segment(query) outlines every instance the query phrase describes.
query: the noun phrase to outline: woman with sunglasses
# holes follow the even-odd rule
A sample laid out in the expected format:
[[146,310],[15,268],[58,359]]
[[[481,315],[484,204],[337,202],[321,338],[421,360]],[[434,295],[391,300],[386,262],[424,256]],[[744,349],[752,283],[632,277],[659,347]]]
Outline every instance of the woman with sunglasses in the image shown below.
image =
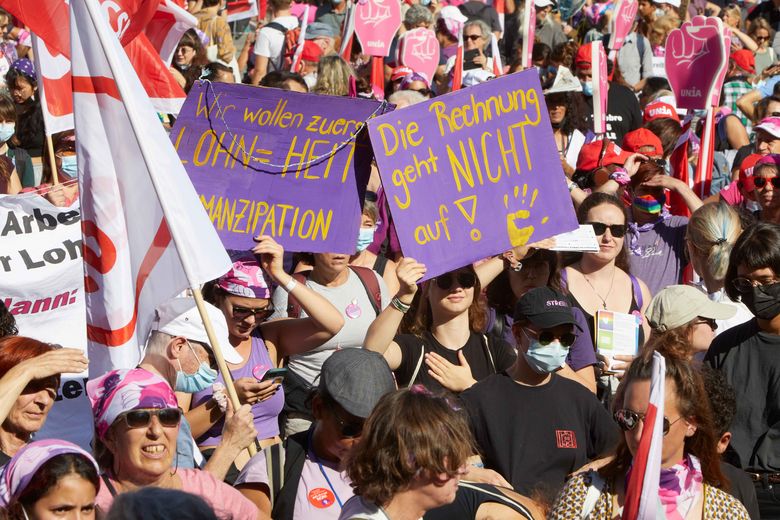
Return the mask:
[[[344,323],[342,316],[330,302],[303,284],[298,283],[284,271],[282,263],[284,249],[269,236],[259,236],[257,246],[250,252],[237,253],[230,271],[209,285],[203,296],[222,311],[227,321],[229,342],[245,361],[236,365],[228,363],[240,402],[251,406],[260,445],[264,446],[278,442],[279,428],[278,417],[284,405],[284,394],[277,379],[263,379],[267,371],[277,367],[282,358],[309,350],[322,344],[338,333]],[[193,435],[204,454],[209,456],[221,440],[224,411],[219,405],[211,387],[191,395],[182,394],[180,400],[192,428]],[[278,285],[284,290],[295,295],[303,309],[310,313],[307,318],[273,321],[266,321],[275,312],[271,299],[274,285]],[[233,480],[238,472],[232,469],[228,478]],[[244,460],[239,460],[236,467],[243,466]],[[217,382],[224,383],[220,374]]]
[[780,347],[780,226],[767,223],[757,223],[744,231],[737,241],[731,254],[725,281],[726,293],[733,299],[740,299],[756,318],[730,329],[715,337],[704,361],[724,373],[728,382],[735,389],[737,406],[736,419],[731,426],[732,438],[731,444],[739,457],[739,463],[754,481],[762,518],[776,518],[780,513],[777,497],[776,484],[780,479],[780,453],[777,440],[780,426],[780,389],[777,382],[777,375],[780,371],[780,357],[777,352]]
[[77,349],[61,348],[29,338],[21,336],[6,336],[0,340],[0,465],[4,464],[24,446],[30,442],[36,432],[42,428],[54,403],[60,383],[60,374],[65,373],[79,374],[87,370],[88,364],[83,352]]
[[754,167],[751,180],[755,191],[755,198],[761,208],[757,214],[758,219],[763,222],[780,223],[780,175],[780,154],[769,154],[760,159]]
[[750,25],[748,36],[756,43],[757,47],[755,51],[755,67],[756,75],[760,75],[767,68],[773,65],[776,60],[776,54],[772,46],[774,31],[767,20],[759,17],[753,20]]
[[418,288],[417,283],[425,274],[427,267],[408,257],[399,263],[397,271],[400,289],[390,303],[370,326],[365,338],[364,348],[383,354],[393,372],[400,387],[421,383],[433,391],[447,390],[460,393],[481,379],[504,370],[513,364],[515,356],[510,345],[499,339],[492,339],[481,333],[485,326],[486,312],[479,299],[481,284],[471,264],[424,282],[412,324],[408,333],[397,333],[405,314],[409,311]]
[[175,393],[162,377],[142,369],[112,371],[87,383],[87,392],[92,408],[95,424],[95,455],[102,471],[102,482],[95,502],[102,511],[108,511],[116,495],[149,486],[180,490],[197,495],[206,500],[221,518],[250,519],[258,518],[257,508],[236,490],[212,476],[209,472],[196,469],[179,469],[175,459],[177,437],[182,413],[178,406]]
[[[749,516],[738,500],[720,489],[729,487],[721,471],[713,419],[701,376],[688,361],[667,354],[661,464],[658,498],[665,512],[665,518],[721,520],[732,519],[748,520]],[[614,459],[598,470],[579,474],[571,478],[559,495],[548,518],[558,520],[575,518],[610,519],[618,518],[622,515],[626,496],[626,483],[631,476],[633,458],[637,453],[650,398],[650,381],[653,370],[653,351],[649,349],[633,361],[624,378],[625,392],[621,407],[613,416],[624,433],[617,447]],[[598,495],[595,502],[585,499],[589,495]]]

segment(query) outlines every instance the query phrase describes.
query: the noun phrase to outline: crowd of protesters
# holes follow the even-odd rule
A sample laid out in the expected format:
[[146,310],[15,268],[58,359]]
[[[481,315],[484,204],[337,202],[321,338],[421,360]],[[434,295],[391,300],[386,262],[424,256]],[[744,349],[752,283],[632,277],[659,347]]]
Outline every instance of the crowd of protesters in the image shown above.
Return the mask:
[[[55,439],[35,440],[57,398],[61,374],[83,372],[89,364],[81,350],[43,343],[18,330],[12,314],[0,303],[0,518],[38,520],[57,518],[155,519],[162,518],[390,520],[499,518],[612,519],[622,516],[648,410],[655,352],[664,356],[666,373],[657,519],[780,519],[780,86],[780,1],[726,5],[723,1],[639,0],[636,22],[608,69],[606,134],[593,135],[593,41],[608,42],[615,2],[586,0],[577,12],[552,0],[536,0],[532,68],[538,73],[561,165],[579,223],[593,226],[599,250],[556,254],[553,239],[536,242],[426,280],[427,266],[401,252],[378,174],[374,166],[353,251],[289,254],[271,236],[260,236],[253,251],[231,251],[232,269],[203,288],[207,308],[241,406],[232,405],[194,298],[182,295],[160,306],[139,367],[111,371],[85,385],[95,425],[90,449]],[[265,18],[228,23],[224,1],[190,0],[186,6],[199,22],[179,41],[170,70],[185,92],[199,81],[234,82],[319,95],[372,97],[371,59],[356,40],[341,54],[347,8],[345,0],[315,0],[309,7],[298,71],[289,69],[306,4],[283,0],[268,0]],[[383,95],[400,110],[452,91],[460,36],[463,42],[462,89],[522,70],[522,2],[471,0],[403,0],[403,23],[384,62]],[[47,149],[30,33],[10,15],[0,11],[0,194],[36,193],[60,207],[79,200],[74,132],[57,133]],[[664,69],[668,33],[696,15],[718,16],[731,31],[730,58],[715,119],[714,159],[705,187],[687,182],[698,169],[705,114],[678,108]],[[399,63],[396,48],[405,31],[431,29],[440,45],[440,62],[432,78]],[[604,311],[634,319],[636,352],[609,357],[599,348]]]

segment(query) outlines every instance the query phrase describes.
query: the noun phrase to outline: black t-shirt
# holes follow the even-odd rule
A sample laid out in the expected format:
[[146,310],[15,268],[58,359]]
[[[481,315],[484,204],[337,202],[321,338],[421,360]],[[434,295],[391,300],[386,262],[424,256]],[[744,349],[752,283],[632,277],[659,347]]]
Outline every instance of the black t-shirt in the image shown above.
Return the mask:
[[722,473],[726,477],[730,484],[728,492],[742,503],[748,511],[750,518],[755,519],[760,518],[758,502],[754,485],[752,481],[744,471],[732,465],[725,462],[721,462],[720,467]]
[[467,482],[460,481],[458,487],[455,500],[450,504],[427,511],[424,516],[424,520],[472,520],[476,518],[480,506],[485,503],[500,503],[519,514],[512,518],[521,518],[529,520],[533,520],[533,514],[523,505],[505,495],[495,486],[487,484]]
[[753,469],[761,471],[780,472],[780,443],[776,439],[780,438],[780,336],[760,331],[755,319],[725,331],[714,339],[705,357],[705,361],[715,368],[722,371],[730,385],[735,389],[737,408],[730,430],[733,436],[731,444],[739,457],[739,463],[743,469]]
[[765,1],[757,4],[749,13],[747,18],[750,22],[760,17],[766,19],[775,31],[780,30],[780,11],[774,6],[774,2],[770,1]]
[[[610,83],[608,92],[606,124],[606,137],[620,146],[625,134],[642,127],[642,113],[636,96],[630,89],[620,84]],[[588,120],[592,128],[593,122],[593,97],[585,96],[586,102],[590,110]]]
[[[511,346],[504,341],[495,341],[489,338],[487,344],[490,356],[485,347],[485,339],[483,335],[472,332],[466,344],[458,350],[452,350],[440,344],[430,332],[426,330],[421,337],[409,334],[396,335],[394,341],[399,345],[402,357],[400,366],[394,371],[399,388],[408,386],[423,353],[435,352],[453,364],[459,365],[458,352],[462,351],[465,358],[471,367],[472,375],[477,381],[508,368],[514,363],[516,356]],[[430,391],[437,392],[445,390],[438,381],[428,374],[428,366],[423,360],[414,383],[424,384]]]
[[552,500],[564,484],[566,476],[589,461],[605,453],[616,445],[619,438],[617,425],[595,396],[579,383],[554,374],[548,383],[537,387],[520,385],[505,372],[487,378],[462,393],[460,397],[469,413],[471,426],[486,467],[496,471],[509,481],[518,493],[532,497],[536,491]]
[[0,467],[1,467],[8,463],[11,459],[12,458],[5,453],[1,451],[0,452]]

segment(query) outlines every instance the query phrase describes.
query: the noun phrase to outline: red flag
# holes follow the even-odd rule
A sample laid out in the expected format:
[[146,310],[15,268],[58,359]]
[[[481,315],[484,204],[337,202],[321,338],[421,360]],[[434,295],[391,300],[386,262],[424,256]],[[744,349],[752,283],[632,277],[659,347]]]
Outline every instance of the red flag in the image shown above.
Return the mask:
[[38,78],[38,90],[40,98],[46,134],[50,135],[74,128],[71,80],[71,60],[51,49],[37,36],[33,35],[32,40],[32,46],[35,57],[36,74]]
[[458,42],[455,62],[453,68],[452,91],[460,90],[462,86],[464,52],[463,39],[463,28],[461,24],[458,34]]
[[[691,185],[688,166],[688,148],[691,135],[690,127],[691,125],[691,119],[687,117],[683,125],[683,132],[678,140],[672,153],[669,159],[672,176],[682,181],[687,185]],[[690,217],[690,212],[688,207],[683,198],[675,192],[670,192],[670,212],[674,215]]]

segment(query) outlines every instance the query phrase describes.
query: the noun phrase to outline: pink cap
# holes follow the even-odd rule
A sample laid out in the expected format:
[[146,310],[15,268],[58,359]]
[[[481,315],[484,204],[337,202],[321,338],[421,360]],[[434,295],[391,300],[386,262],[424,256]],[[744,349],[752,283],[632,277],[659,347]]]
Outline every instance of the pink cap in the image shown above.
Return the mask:
[[224,290],[230,294],[237,296],[262,299],[270,299],[274,288],[269,278],[266,277],[256,258],[250,254],[246,254],[234,259],[232,267],[230,271],[218,279],[217,286]]
[[763,119],[758,125],[754,126],[754,130],[763,130],[771,135],[776,138],[780,138],[780,117],[769,117]]

